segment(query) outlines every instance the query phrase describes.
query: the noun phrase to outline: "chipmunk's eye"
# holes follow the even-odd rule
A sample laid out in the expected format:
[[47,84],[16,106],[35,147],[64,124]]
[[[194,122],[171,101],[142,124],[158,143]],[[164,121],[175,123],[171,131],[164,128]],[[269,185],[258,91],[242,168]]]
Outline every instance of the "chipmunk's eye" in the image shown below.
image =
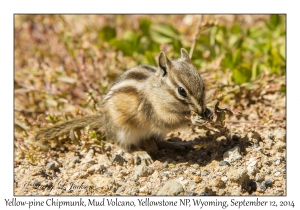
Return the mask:
[[187,97],[187,93],[182,87],[178,87],[178,93],[184,97]]

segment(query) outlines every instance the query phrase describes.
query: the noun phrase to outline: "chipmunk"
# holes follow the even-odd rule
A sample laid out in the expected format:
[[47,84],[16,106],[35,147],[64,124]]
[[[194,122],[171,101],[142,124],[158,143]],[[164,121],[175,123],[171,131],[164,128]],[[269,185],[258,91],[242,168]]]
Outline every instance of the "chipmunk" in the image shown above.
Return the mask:
[[158,67],[142,65],[132,68],[124,72],[114,83],[104,99],[102,105],[103,110],[101,114],[83,117],[55,125],[49,128],[44,128],[39,131],[36,136],[36,140],[45,139],[52,139],[61,135],[67,134],[72,130],[81,129],[89,125],[91,129],[103,132],[104,130],[109,139],[115,140],[119,144],[123,150],[133,152],[136,163],[140,161],[144,164],[150,164],[152,160],[148,153],[139,148],[144,142],[151,139],[155,141],[159,147],[179,148],[183,145],[176,145],[177,142],[164,141],[165,134],[188,124],[192,121],[186,118],[192,111],[199,114],[196,120],[199,124],[204,122],[211,116],[211,111],[205,107],[205,87],[204,82],[200,75],[192,64],[187,51],[182,48],[180,58],[176,60],[170,60],[163,51],[159,54],[158,63]]

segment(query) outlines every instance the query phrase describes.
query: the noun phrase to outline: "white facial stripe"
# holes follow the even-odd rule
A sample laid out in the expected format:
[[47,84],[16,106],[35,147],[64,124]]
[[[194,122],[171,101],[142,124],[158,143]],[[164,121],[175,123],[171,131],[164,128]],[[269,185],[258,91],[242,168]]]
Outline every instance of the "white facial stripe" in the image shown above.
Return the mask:
[[174,84],[168,79],[167,78],[166,83],[167,85],[173,89],[176,89],[177,88],[175,84]]
[[[191,100],[191,101],[196,108],[198,110],[203,112],[202,108],[197,99],[195,99],[192,95]],[[202,113],[197,113],[200,114]]]

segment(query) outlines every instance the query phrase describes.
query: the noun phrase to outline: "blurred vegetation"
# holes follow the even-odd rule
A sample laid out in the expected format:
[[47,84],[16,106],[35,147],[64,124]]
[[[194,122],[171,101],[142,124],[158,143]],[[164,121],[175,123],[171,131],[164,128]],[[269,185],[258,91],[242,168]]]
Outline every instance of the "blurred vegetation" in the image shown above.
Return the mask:
[[[15,138],[19,145],[24,145],[23,139],[33,139],[34,132],[29,131],[77,116],[98,113],[100,109],[99,105],[104,95],[119,75],[126,70],[140,64],[157,65],[157,58],[160,51],[165,51],[169,57],[180,57],[180,48],[184,47],[188,52],[196,39],[195,47],[192,56],[192,61],[203,77],[209,89],[215,90],[214,97],[227,103],[231,102],[231,106],[243,110],[259,96],[263,93],[278,91],[285,93],[286,55],[286,15],[202,15],[199,23],[200,15],[15,15],[14,37],[15,77],[15,125],[16,129]],[[247,103],[233,103],[242,99],[247,97]],[[197,29],[201,33],[196,36]]]

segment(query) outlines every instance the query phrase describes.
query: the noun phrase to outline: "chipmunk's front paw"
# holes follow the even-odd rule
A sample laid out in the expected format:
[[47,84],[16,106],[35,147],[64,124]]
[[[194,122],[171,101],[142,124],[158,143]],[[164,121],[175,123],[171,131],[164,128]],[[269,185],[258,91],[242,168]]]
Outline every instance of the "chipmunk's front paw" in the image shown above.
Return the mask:
[[134,164],[138,165],[139,164],[146,165],[150,165],[153,161],[149,154],[145,151],[135,151],[133,152],[134,158]]

